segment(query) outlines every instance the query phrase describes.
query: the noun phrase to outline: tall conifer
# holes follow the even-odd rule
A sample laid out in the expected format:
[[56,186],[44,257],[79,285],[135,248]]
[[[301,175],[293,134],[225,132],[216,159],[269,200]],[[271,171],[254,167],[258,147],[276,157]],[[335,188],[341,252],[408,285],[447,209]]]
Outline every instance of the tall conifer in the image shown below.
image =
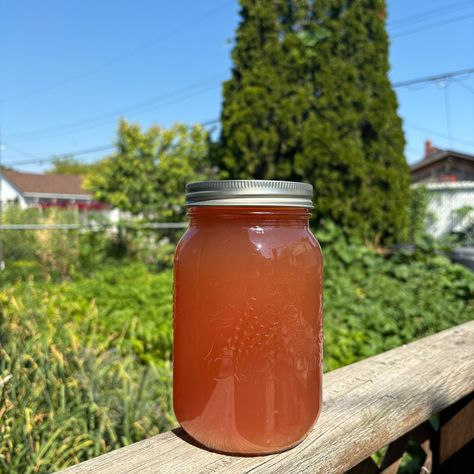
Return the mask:
[[316,218],[331,218],[351,234],[370,240],[383,239],[387,241],[400,239],[405,229],[409,179],[408,168],[403,156],[404,139],[397,111],[397,101],[388,78],[388,40],[385,28],[385,0],[241,0],[241,19],[232,56],[234,64],[232,78],[224,84],[224,97],[221,134],[216,155],[219,166],[230,178],[287,179],[311,182],[316,190]]

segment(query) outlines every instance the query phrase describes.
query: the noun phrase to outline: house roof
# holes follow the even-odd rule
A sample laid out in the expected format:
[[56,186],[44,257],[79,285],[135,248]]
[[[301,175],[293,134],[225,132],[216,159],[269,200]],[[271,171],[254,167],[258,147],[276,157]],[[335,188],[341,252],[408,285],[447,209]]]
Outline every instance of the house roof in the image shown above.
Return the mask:
[[83,189],[82,184],[82,177],[78,175],[39,174],[19,172],[17,171],[4,169],[0,172],[22,195],[57,195],[62,197],[77,196],[90,197],[92,194]]
[[414,171],[418,170],[434,163],[442,160],[448,157],[453,157],[470,161],[474,161],[474,155],[466,154],[451,150],[434,149],[435,151],[427,156],[421,160],[411,165],[411,170]]

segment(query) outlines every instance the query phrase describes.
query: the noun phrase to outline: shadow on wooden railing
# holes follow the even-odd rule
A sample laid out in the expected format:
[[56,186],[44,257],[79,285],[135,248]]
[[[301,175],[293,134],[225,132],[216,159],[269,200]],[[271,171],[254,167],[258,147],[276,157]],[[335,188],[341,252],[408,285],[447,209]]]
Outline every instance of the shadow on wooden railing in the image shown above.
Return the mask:
[[[274,455],[254,457],[227,456],[207,451],[193,445],[181,429],[161,434],[77,465],[61,472],[69,474],[178,473],[284,473],[321,473],[328,474],[348,472],[352,474],[396,473],[410,438],[418,443],[426,454],[421,472],[426,474],[439,472],[457,474],[473,472],[474,434],[474,321],[472,321],[326,374],[324,378],[324,405],[320,419],[305,441],[289,451]],[[387,445],[385,456],[379,465],[374,462],[371,455]]]

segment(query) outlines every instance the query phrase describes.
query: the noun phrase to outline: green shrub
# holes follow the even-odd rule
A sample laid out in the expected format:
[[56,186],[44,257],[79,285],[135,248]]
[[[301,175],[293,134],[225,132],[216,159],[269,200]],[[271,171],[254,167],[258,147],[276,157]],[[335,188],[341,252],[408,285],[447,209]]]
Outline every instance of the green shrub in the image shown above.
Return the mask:
[[[115,339],[120,340],[121,348],[127,353],[131,352],[142,360],[158,362],[171,359],[172,339],[172,274],[170,270],[159,273],[155,273],[142,263],[117,263],[113,265],[106,265],[87,277],[77,273],[74,279],[60,282],[27,280],[17,282],[12,290],[14,296],[23,303],[24,307],[29,308],[31,318],[47,318],[51,315],[60,315],[62,321],[73,321],[82,325],[89,307],[92,303],[97,309],[95,324],[96,337],[102,342],[107,339],[111,347],[115,347]],[[120,334],[126,334],[126,339],[122,340]]]
[[[97,328],[99,333],[109,337],[110,332],[114,333],[126,331],[129,335],[128,341],[132,346],[134,354],[144,361],[158,361],[171,359],[172,342],[172,274],[170,270],[159,273],[152,272],[142,262],[122,265],[108,266],[96,272],[92,277],[78,277],[74,282],[66,282],[59,286],[55,285],[53,290],[62,294],[66,300],[67,306],[72,301],[85,305],[94,300],[98,309]],[[80,321],[81,317],[79,312],[76,316]]]
[[[356,242],[348,242],[336,226],[329,224],[316,232],[323,248],[325,267],[325,301],[324,305],[325,337],[325,369],[330,370],[474,318],[474,275],[462,267],[451,263],[444,257],[435,252],[436,248],[428,242],[421,244],[412,252],[403,251],[389,258],[375,250]],[[172,345],[172,273],[169,269],[156,274],[143,263],[107,264],[89,275],[77,274],[74,279],[61,282],[46,282],[24,281],[15,285],[15,295],[22,300],[36,318],[36,312],[46,304],[49,310],[61,314],[63,319],[79,322],[93,300],[98,311],[96,325],[97,336],[102,342],[112,334],[127,333],[127,342],[122,343],[123,351],[130,351],[144,362],[170,360]],[[48,296],[44,301],[39,298],[41,292]]]
[[122,230],[126,231],[127,253],[128,257],[133,261],[139,260],[151,266],[155,266],[160,270],[172,268],[174,252],[175,247],[184,232],[184,229],[153,229],[147,228],[147,223],[142,221],[129,224]]
[[17,260],[8,262],[5,267],[0,273],[0,288],[8,284],[13,284],[17,281],[23,281],[32,278],[41,279],[43,275],[43,271],[39,262],[35,260]]
[[[71,278],[60,282],[49,279],[24,278],[5,286],[0,294],[2,309],[0,327],[0,379],[5,381],[0,389],[0,456],[0,473],[49,472],[151,435],[173,424],[170,396],[170,363],[172,343],[172,271],[168,270],[157,273],[143,263],[125,261],[92,266],[94,271],[73,274]],[[329,223],[315,232],[323,247],[325,270],[324,330],[325,334],[325,370],[331,370],[474,318],[474,274],[439,255],[431,242],[422,240],[413,252],[401,252],[388,258],[381,249],[371,249],[357,241],[348,241],[337,227]]]
[[[89,214],[89,222],[95,224],[94,228],[70,229],[9,230],[3,232],[5,272],[0,272],[0,284],[11,282],[34,275],[36,280],[42,279],[60,281],[80,274],[91,275],[104,265],[140,261],[161,270],[172,268],[174,249],[176,244],[183,233],[184,229],[147,229],[147,222],[137,220],[119,223],[112,229],[106,216]],[[9,206],[6,210],[4,221],[9,224],[78,224],[81,218],[74,210],[54,209],[42,210],[34,208],[23,210],[16,206]],[[29,266],[31,271],[26,271]]]
[[415,252],[402,252],[389,258],[379,252],[355,242],[348,242],[336,226],[329,224],[315,233],[322,244],[325,266],[325,295],[324,318],[325,342],[325,370],[331,370],[433,333],[474,318],[474,274],[461,266],[453,264],[446,258],[436,253],[429,243],[416,247]]
[[[36,259],[35,235],[34,231],[6,230],[2,232],[2,239],[4,242],[4,260],[7,262],[21,260],[32,260]],[[4,209],[3,224],[32,224],[37,223],[41,215],[39,209],[34,208],[23,210],[17,205],[9,205]]]
[[[35,266],[35,276],[38,270],[45,276],[50,276],[58,278],[64,278],[71,275],[77,269],[85,255],[81,248],[81,242],[86,240],[90,237],[77,230],[46,229],[22,230],[7,230],[2,233],[2,238],[4,245],[4,259],[6,263],[6,268],[14,267],[17,262],[24,261],[34,262]],[[32,208],[22,209],[17,206],[8,206],[5,211],[4,223],[11,224],[75,224],[79,222],[79,216],[76,210],[70,209],[59,209],[55,208],[45,209]],[[17,277],[16,272],[12,271],[0,277],[4,282],[7,276]],[[94,250],[94,255],[101,255],[97,246]]]
[[74,310],[64,316],[59,294],[30,286],[31,293],[28,298],[16,298],[14,289],[1,293],[0,334],[0,473],[44,473],[54,471],[139,440],[169,428],[172,424],[170,393],[171,389],[170,362],[143,365],[128,350],[128,355],[123,355],[129,345],[126,336],[110,333],[109,338],[97,337],[97,308],[93,303],[81,308],[81,320],[79,324],[70,316],[79,309],[76,302],[71,302]]
[[168,243],[164,243],[157,248],[155,256],[159,269],[173,268],[173,266],[175,249],[175,245],[169,242]]

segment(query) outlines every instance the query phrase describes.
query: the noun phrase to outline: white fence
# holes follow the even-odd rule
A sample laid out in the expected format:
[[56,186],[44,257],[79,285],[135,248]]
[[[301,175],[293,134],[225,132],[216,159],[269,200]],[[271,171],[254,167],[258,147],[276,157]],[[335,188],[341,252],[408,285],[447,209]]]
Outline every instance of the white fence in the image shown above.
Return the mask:
[[112,223],[104,224],[97,224],[93,223],[85,224],[8,224],[0,225],[0,230],[76,230],[80,229],[97,230],[108,228],[116,229],[118,227],[134,229],[136,228],[143,229],[183,229],[189,227],[185,221],[181,223],[141,223],[133,226],[133,223],[120,225]]
[[[424,185],[428,191],[429,199],[428,208],[428,212],[431,216],[427,231],[435,237],[439,237],[453,231],[460,231],[474,221],[474,181],[467,181],[463,182],[431,183]],[[466,209],[469,207],[473,208],[468,212],[460,212],[461,209]]]

